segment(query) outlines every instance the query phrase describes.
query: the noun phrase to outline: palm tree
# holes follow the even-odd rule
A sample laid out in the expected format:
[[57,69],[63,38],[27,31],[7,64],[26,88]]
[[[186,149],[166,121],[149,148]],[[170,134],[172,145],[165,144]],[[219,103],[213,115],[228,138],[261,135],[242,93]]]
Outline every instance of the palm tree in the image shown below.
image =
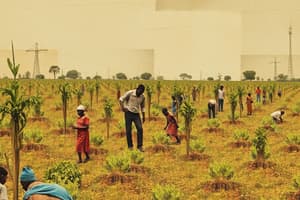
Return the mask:
[[51,66],[49,70],[49,73],[53,73],[54,77],[55,80],[56,78],[56,74],[60,72],[60,68],[57,66]]

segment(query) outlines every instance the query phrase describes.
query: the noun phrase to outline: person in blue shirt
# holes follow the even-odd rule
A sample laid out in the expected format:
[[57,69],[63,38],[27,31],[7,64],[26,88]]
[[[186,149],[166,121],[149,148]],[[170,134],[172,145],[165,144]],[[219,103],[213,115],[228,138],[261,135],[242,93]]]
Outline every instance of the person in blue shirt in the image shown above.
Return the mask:
[[70,194],[66,191],[66,189],[59,185],[55,184],[44,183],[37,180],[35,176],[34,172],[29,166],[23,168],[21,173],[20,180],[22,186],[25,191],[26,191],[23,197],[23,200],[46,200],[44,199],[51,200],[73,200],[73,199]]

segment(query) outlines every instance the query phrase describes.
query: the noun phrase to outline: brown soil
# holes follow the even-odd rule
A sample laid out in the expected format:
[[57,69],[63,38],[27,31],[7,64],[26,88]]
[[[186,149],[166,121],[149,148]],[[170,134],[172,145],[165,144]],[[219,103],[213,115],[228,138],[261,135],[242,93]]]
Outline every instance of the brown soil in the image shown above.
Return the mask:
[[108,150],[100,148],[92,147],[90,149],[90,153],[96,155],[106,155],[108,152]]
[[150,172],[150,168],[147,168],[147,167],[135,164],[131,164],[130,169],[130,171],[136,173],[140,173],[145,174]]
[[[97,122],[104,123],[106,123],[106,119],[105,118],[101,118],[97,120]],[[116,119],[110,119],[110,123],[115,123],[119,120]]]
[[173,148],[167,145],[157,144],[153,146],[152,146],[150,150],[151,151],[155,153],[162,152],[169,152],[173,150]]
[[286,151],[290,153],[295,152],[299,152],[300,150],[300,145],[289,145],[288,147],[287,145]]
[[253,169],[257,169],[261,168],[265,169],[269,168],[271,169],[276,166],[276,164],[268,161],[253,161],[255,162],[250,162],[249,164],[249,168]]
[[[60,135],[64,134],[64,129],[56,129],[51,132],[54,134]],[[71,128],[67,128],[66,130],[66,134],[76,133],[76,130],[74,130]]]
[[240,184],[239,184],[235,182],[224,180],[215,180],[217,181],[208,182],[205,184],[204,185],[204,189],[213,192],[218,192],[224,190],[222,191],[238,190],[240,188]]
[[220,128],[206,128],[202,130],[205,132],[214,133],[224,133],[224,129]]
[[43,144],[37,144],[33,143],[31,144],[27,144],[22,147],[22,150],[26,152],[33,151],[38,151],[46,149],[47,146]]
[[8,130],[3,130],[5,129],[1,130],[0,131],[0,137],[7,136],[11,135],[10,134],[10,131]]
[[211,157],[205,154],[193,152],[194,153],[189,153],[191,154],[187,157],[188,156],[185,156],[187,160],[195,161],[196,160],[201,161],[199,160],[203,161],[201,160],[207,160]]
[[294,194],[294,200],[300,200],[300,191],[298,191],[298,192]]
[[130,176],[125,174],[117,173],[113,173],[108,175],[103,178],[104,183],[108,185],[112,185],[118,183],[125,184],[123,183],[128,183],[132,181],[133,177]]
[[223,124],[228,125],[242,125],[245,123],[243,121],[235,120],[234,122],[232,121],[224,121]]
[[244,147],[242,148],[247,148],[251,146],[251,142],[247,141],[238,141],[230,143],[230,146],[234,148],[239,148]]
[[48,118],[44,117],[40,117],[42,116],[38,117],[32,117],[28,118],[28,122],[48,122]]
[[119,131],[121,132],[114,132],[112,135],[116,137],[121,138],[126,136],[126,133],[123,131]]

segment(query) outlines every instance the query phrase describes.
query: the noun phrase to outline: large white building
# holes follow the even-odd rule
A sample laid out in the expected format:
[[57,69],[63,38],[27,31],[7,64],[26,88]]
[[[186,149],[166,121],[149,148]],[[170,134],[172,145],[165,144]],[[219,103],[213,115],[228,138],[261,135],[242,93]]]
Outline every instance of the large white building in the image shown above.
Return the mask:
[[[111,77],[119,72],[125,72],[129,78],[145,72],[150,72],[156,76],[162,75],[167,79],[177,79],[179,74],[185,72],[192,75],[194,80],[211,76],[216,78],[218,74],[225,75],[231,75],[234,80],[240,80],[242,71],[248,69],[255,70],[258,76],[266,79],[273,78],[273,57],[278,57],[278,73],[288,74],[287,62],[288,50],[288,28],[291,24],[293,28],[293,52],[294,56],[293,69],[294,77],[300,77],[300,61],[299,57],[300,23],[300,2],[296,0],[225,0],[142,0],[46,0],[42,1],[34,0],[21,1],[11,0],[1,4],[0,9],[1,34],[0,45],[0,64],[0,76],[9,74],[6,62],[7,53],[10,46],[10,41],[14,39],[15,47],[21,51],[32,47],[36,41],[42,47],[58,53],[50,54],[45,51],[40,59],[42,73],[49,77],[48,72],[50,65],[59,65],[65,72],[71,69],[76,69],[82,73],[83,77],[97,74],[105,77]],[[33,54],[24,56],[17,56],[17,62],[21,63],[21,73],[28,70],[32,71],[33,66],[28,66],[27,62],[33,63]],[[26,63],[23,68],[22,63]]]

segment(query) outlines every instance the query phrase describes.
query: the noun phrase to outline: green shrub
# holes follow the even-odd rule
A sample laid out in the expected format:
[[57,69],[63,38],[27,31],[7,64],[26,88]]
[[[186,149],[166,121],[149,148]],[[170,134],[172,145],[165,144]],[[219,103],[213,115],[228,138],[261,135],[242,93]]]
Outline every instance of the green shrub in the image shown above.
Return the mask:
[[129,172],[130,168],[130,158],[126,155],[122,155],[114,156],[116,155],[111,155],[106,158],[105,167],[108,171],[113,173],[115,172],[119,172],[124,173]]
[[229,180],[234,176],[234,172],[231,166],[226,163],[215,163],[209,167],[209,175],[213,178],[219,180],[225,180],[223,179]]
[[295,176],[293,179],[293,185],[295,188],[296,189],[300,189],[300,176]]
[[171,140],[170,141],[170,137],[166,135],[167,134],[163,132],[159,132],[157,133],[152,136],[152,140],[153,144],[156,144],[169,145]]
[[94,144],[94,145],[99,147],[103,142],[104,140],[102,136],[98,135],[92,135],[91,140],[92,144]]
[[152,107],[151,111],[151,115],[155,117],[158,117],[160,115],[160,111],[159,110]]
[[300,145],[300,135],[294,134],[289,134],[286,139],[287,144],[294,145]]
[[[66,123],[66,127],[70,127],[74,124],[74,120],[68,119],[67,119]],[[57,123],[58,127],[62,129],[64,128],[64,121],[63,120],[59,120]]]
[[210,128],[218,128],[221,124],[219,119],[215,118],[211,119],[210,118],[207,122],[207,126]]
[[78,188],[80,186],[81,182],[82,173],[76,165],[69,161],[63,161],[61,162],[56,164],[52,167],[48,168],[45,174],[45,179],[50,182],[61,183],[67,184],[72,183],[76,184]]
[[24,139],[26,143],[40,143],[43,139],[43,135],[40,130],[30,130],[25,132],[24,131],[23,139]]
[[298,105],[296,105],[291,108],[291,112],[295,115],[299,115],[300,113],[300,106]]
[[144,154],[141,152],[137,150],[131,150],[133,151],[129,151],[129,154],[128,152],[130,159],[131,157],[131,162],[135,164],[139,164],[143,163],[144,159]]
[[233,136],[236,141],[248,141],[249,137],[249,134],[247,130],[243,129],[238,129],[234,131],[234,135]]
[[167,185],[163,186],[159,185],[157,185],[153,188],[152,193],[152,199],[155,200],[180,200],[182,195],[181,194],[180,192],[175,186],[171,185]]
[[198,139],[194,140],[191,140],[191,142],[190,147],[192,152],[203,153],[206,147],[202,139]]
[[270,157],[270,154],[267,147],[267,140],[266,131],[265,129],[260,127],[261,128],[256,129],[255,132],[256,136],[253,140],[253,145],[252,149],[251,154],[254,159],[266,159]]

